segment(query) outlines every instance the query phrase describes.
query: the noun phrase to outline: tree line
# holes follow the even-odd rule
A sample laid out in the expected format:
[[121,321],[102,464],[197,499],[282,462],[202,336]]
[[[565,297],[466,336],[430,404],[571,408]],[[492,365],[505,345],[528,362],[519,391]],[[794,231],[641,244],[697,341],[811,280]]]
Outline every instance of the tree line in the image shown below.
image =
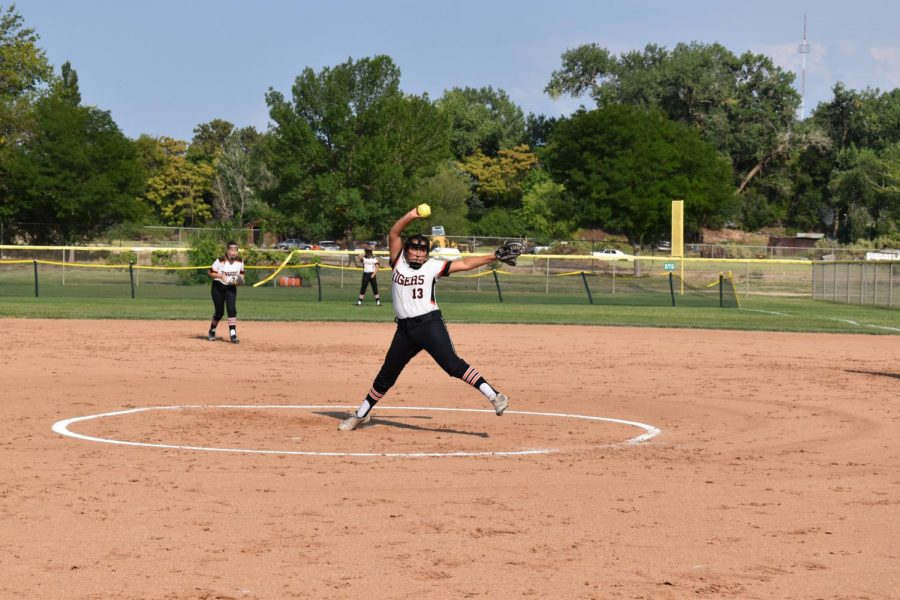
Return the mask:
[[[719,44],[683,43],[669,49],[654,45],[617,55],[593,43],[566,51],[544,90],[552,97],[580,97],[586,103],[568,118],[525,114],[502,89],[452,88],[435,99],[402,91],[400,69],[388,55],[353,59],[320,70],[302,69],[288,93],[270,88],[265,94],[271,125],[265,132],[214,118],[195,127],[191,141],[145,135],[129,140],[103,108],[82,105],[76,68],[66,61],[57,74],[38,45],[39,37],[12,5],[0,12],[0,214],[5,237],[43,243],[84,241],[122,223],[253,226],[284,235],[355,240],[378,238],[410,203],[427,202],[433,206],[434,221],[453,235],[529,236],[544,240],[570,238],[580,229],[597,228],[625,235],[636,248],[666,239],[671,199],[685,199],[687,236],[697,240],[702,228],[730,224],[748,230],[772,227],[823,232],[842,243],[865,239],[900,244],[900,91],[852,90],[838,83],[829,102],[820,103],[806,120],[797,120],[800,97],[793,87],[794,75],[759,53],[736,54]],[[55,223],[49,230],[28,223]]]

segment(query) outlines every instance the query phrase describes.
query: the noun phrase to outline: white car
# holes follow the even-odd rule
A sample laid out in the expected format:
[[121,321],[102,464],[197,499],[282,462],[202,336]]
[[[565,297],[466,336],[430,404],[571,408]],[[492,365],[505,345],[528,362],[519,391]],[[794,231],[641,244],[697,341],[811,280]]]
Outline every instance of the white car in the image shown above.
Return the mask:
[[619,260],[633,260],[633,256],[627,254],[620,250],[612,248],[606,248],[592,252],[591,255],[600,258]]
[[461,253],[457,248],[441,247],[435,247],[430,252],[431,257],[441,260],[449,261],[453,261],[461,258]]

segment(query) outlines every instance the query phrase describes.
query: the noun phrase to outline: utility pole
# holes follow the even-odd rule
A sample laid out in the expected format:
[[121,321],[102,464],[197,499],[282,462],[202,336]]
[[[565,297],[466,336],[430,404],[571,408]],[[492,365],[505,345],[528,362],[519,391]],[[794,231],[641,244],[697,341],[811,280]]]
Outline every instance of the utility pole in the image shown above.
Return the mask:
[[807,28],[806,15],[804,15],[803,22],[803,37],[802,42],[798,47],[798,51],[802,58],[801,77],[801,101],[799,111],[799,120],[803,120],[805,117],[805,89],[806,67],[806,57],[810,52],[810,46],[807,42]]

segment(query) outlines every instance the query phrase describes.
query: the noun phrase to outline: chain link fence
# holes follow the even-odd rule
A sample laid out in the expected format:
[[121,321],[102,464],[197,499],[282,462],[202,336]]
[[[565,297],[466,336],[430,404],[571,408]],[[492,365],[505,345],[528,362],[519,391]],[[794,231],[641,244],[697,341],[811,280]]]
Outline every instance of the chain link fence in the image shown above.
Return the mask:
[[[679,304],[693,302],[718,304],[720,276],[726,276],[740,298],[757,296],[811,298],[812,292],[811,264],[807,261],[742,259],[686,259],[683,265],[677,258],[648,256],[617,258],[577,255],[525,254],[514,267],[497,263],[469,272],[457,273],[441,282],[441,294],[451,294],[474,301],[500,301],[501,294],[508,301],[540,303],[582,303],[634,305],[671,305],[670,274],[676,277]],[[207,264],[190,264],[187,249],[157,248],[74,247],[42,248],[22,246],[0,246],[0,296],[130,297],[176,298],[202,296],[206,277]],[[282,269],[278,269],[289,253],[248,249],[243,253],[248,270],[248,285],[279,271],[266,285],[276,289],[284,285],[283,279],[293,281],[297,289],[286,293],[294,295],[320,295],[326,299],[353,298],[360,285],[360,252],[298,251]],[[388,252],[376,251],[385,271],[379,282],[389,287]],[[494,244],[478,244],[476,251],[487,252]]]
[[813,299],[840,303],[879,306],[889,308],[900,308],[900,261],[826,261],[813,264]]

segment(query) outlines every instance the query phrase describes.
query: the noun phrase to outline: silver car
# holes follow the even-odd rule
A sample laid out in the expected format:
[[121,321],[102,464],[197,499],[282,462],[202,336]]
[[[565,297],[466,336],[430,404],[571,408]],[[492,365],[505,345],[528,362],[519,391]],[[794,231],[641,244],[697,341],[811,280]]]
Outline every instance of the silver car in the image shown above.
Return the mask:
[[275,245],[275,248],[281,250],[291,250],[295,249],[304,250],[308,250],[312,248],[312,245],[308,242],[300,239],[293,238],[282,241]]
[[334,241],[326,240],[324,241],[320,241],[316,244],[319,249],[327,251],[341,251],[341,246]]

